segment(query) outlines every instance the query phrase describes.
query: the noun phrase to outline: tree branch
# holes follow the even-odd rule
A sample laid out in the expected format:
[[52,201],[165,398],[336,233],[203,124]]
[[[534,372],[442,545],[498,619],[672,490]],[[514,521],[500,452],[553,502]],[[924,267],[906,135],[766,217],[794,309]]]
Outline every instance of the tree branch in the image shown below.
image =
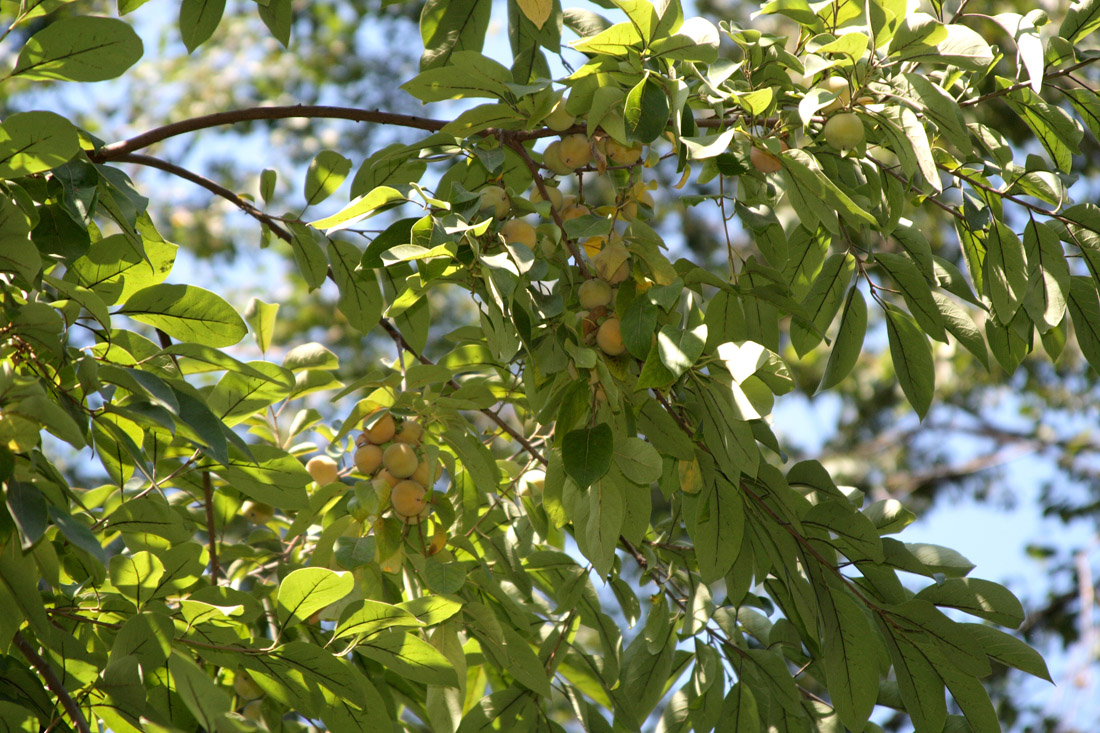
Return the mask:
[[47,687],[58,699],[68,714],[76,729],[82,733],[91,733],[89,725],[79,707],[68,692],[47,660],[40,656],[21,633],[17,631],[13,638],[13,644],[28,660],[35,668],[44,681]]
[[215,113],[172,123],[153,129],[123,141],[112,143],[90,153],[89,158],[96,163],[116,161],[127,154],[170,138],[191,132],[248,121],[299,118],[341,119],[360,122],[366,122],[417,129],[433,132],[439,131],[447,122],[416,116],[344,107],[316,105],[289,105],[246,108]]
[[216,544],[215,521],[213,503],[213,488],[209,470],[202,472],[204,494],[205,512],[207,527],[211,569],[211,585],[217,586],[220,570]]

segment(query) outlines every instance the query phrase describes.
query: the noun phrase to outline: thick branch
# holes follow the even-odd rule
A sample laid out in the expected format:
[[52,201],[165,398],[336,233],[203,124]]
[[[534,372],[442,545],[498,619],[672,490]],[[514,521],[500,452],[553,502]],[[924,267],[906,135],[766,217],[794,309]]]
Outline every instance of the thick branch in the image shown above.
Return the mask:
[[168,124],[148,131],[126,140],[110,144],[92,152],[89,156],[93,162],[100,163],[118,160],[122,156],[170,138],[199,130],[248,121],[299,118],[313,118],[340,119],[405,127],[433,132],[439,131],[447,122],[438,120],[408,115],[343,107],[315,105],[291,105],[248,108],[215,113]]
[[82,733],[90,733],[90,727],[81,710],[64,686],[49,662],[39,655],[26,639],[18,630],[13,637],[13,644],[28,660],[35,668],[44,681],[47,687],[58,699],[68,714],[76,729]]

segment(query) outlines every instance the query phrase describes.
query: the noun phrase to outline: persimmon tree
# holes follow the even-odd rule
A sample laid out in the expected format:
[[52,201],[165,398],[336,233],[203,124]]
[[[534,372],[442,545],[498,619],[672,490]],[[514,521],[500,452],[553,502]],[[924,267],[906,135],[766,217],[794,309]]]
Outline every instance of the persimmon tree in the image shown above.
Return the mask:
[[[422,69],[401,88],[431,108],[422,116],[318,105],[249,107],[185,119],[112,143],[46,109],[7,115],[0,123],[0,284],[5,312],[0,380],[0,653],[0,718],[10,730],[393,730],[633,730],[659,723],[663,730],[875,730],[891,710],[907,714],[919,732],[1001,729],[982,680],[1000,665],[1049,679],[1042,657],[1008,632],[1024,620],[1019,601],[950,548],[899,540],[913,513],[836,483],[819,461],[790,462],[768,423],[774,401],[794,388],[790,363],[825,359],[819,391],[845,384],[864,350],[888,349],[898,387],[921,418],[935,400],[936,353],[960,347],[985,367],[1011,374],[1028,353],[1076,351],[1100,367],[1100,208],[1075,201],[1073,162],[1084,134],[1100,134],[1087,37],[1100,25],[1100,3],[1084,0],[1053,23],[1042,11],[985,16],[963,4],[769,2],[758,11],[776,33],[685,16],[678,3],[602,2],[598,12],[527,0],[506,3],[511,66],[484,55],[493,3],[428,1],[421,13]],[[255,218],[267,244],[285,253],[311,292],[331,281],[339,295],[333,317],[393,348],[387,363],[343,384],[337,354],[320,342],[274,342],[279,306],[259,299],[237,306],[199,284],[169,280],[178,247],[158,233],[156,188],[133,184],[133,167],[151,167],[204,188]],[[218,126],[306,117],[342,119],[406,130],[410,141],[364,152],[325,150],[308,166],[293,213],[269,211],[279,173],[264,171],[257,200],[152,153],[162,141]],[[9,86],[109,81],[141,63],[140,2],[119,3],[120,20],[48,3],[4,4]],[[654,202],[687,191],[677,204],[702,207],[729,246],[723,269],[677,255],[679,242],[652,218]],[[182,2],[178,29],[188,50],[206,44],[220,23],[225,3]],[[978,117],[986,104],[1004,104],[1035,137],[1023,152]],[[257,9],[274,36],[293,49],[291,0],[271,0]],[[914,218],[933,213],[956,231],[954,250],[934,249]],[[984,40],[992,26],[1015,41],[1005,49]],[[751,234],[752,247],[733,246],[736,230]]]

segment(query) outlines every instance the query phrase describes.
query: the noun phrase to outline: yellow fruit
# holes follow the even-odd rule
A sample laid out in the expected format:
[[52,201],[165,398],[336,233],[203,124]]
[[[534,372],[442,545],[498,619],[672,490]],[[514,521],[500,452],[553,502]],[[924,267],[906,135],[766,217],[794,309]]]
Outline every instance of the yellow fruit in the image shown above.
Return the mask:
[[567,111],[566,106],[567,101],[563,96],[557,103],[545,120],[546,126],[557,132],[561,132],[567,130],[573,126],[576,121],[576,117]]
[[500,219],[506,216],[511,207],[507,194],[502,187],[491,185],[481,189],[480,198],[479,209],[483,212],[487,213],[495,218]]
[[521,219],[509,219],[501,226],[500,233],[507,243],[517,243],[522,244],[528,248],[533,250],[537,243],[537,235],[533,226],[529,223]]
[[561,157],[561,148],[562,144],[560,140],[555,140],[548,145],[543,153],[543,162],[552,172],[558,175],[568,175],[573,172],[573,168],[565,164]]
[[339,480],[337,463],[330,457],[325,455],[319,455],[312,458],[306,463],[306,468],[314,481],[321,485],[335,482]]
[[431,464],[422,459],[418,464],[416,469],[409,478],[424,486],[428,486],[432,485],[434,472]]
[[382,464],[394,476],[400,479],[405,479],[411,476],[416,471],[419,460],[415,450],[411,445],[404,443],[394,443],[383,451]]
[[240,509],[240,514],[254,524],[259,525],[265,525],[274,519],[274,508],[268,504],[249,500],[244,502]]
[[609,318],[600,325],[596,335],[596,342],[600,349],[606,354],[610,356],[617,356],[623,354],[626,349],[622,340],[620,322],[617,318]]
[[544,470],[538,469],[533,469],[523,474],[523,483],[526,488],[526,493],[536,496],[543,494],[546,475]]
[[782,168],[779,158],[767,151],[757,147],[753,147],[750,152],[750,161],[755,169],[762,173],[770,173],[778,171]]
[[251,700],[259,698],[264,695],[264,691],[255,682],[246,671],[241,670],[236,673],[233,684],[233,688],[237,696],[243,700]]
[[560,212],[560,216],[563,221],[567,221],[573,219],[586,215],[590,213],[588,207],[582,204],[572,204],[564,207]]
[[[560,189],[554,186],[545,186],[552,209],[560,210],[563,205],[564,197]],[[530,198],[533,203],[541,202],[543,199],[537,185]]]
[[830,92],[838,94],[837,98],[821,110],[827,114],[848,105],[851,99],[851,89],[848,80],[843,77],[837,76],[827,78],[820,86]]
[[380,446],[368,443],[357,448],[354,454],[354,460],[357,470],[363,474],[369,476],[374,474],[382,463],[383,456],[383,452]]
[[578,290],[578,296],[581,307],[590,310],[599,306],[607,306],[611,301],[612,294],[610,285],[606,281],[599,279],[590,279],[582,283]]
[[862,122],[857,114],[848,112],[836,114],[829,118],[824,127],[824,134],[826,142],[833,147],[843,150],[855,147],[861,144],[865,138],[864,128]]
[[432,539],[426,553],[429,556],[436,554],[444,547],[448,538],[446,530],[442,526],[437,526],[433,533]]
[[423,431],[423,427],[416,421],[412,419],[406,419],[401,425],[400,430],[395,434],[394,441],[416,445],[420,443]]
[[592,152],[589,140],[585,135],[578,133],[562,138],[559,156],[563,165],[573,169],[587,165],[592,159]]
[[393,439],[396,427],[393,417],[388,412],[381,417],[370,427],[366,431],[371,443],[378,445],[388,442]]
[[422,485],[412,480],[403,480],[394,486],[390,494],[390,501],[396,515],[407,521],[420,515],[427,507],[427,503],[425,499],[426,491]]
[[355,441],[355,445],[358,447],[370,443],[369,436],[365,433],[361,433],[356,436]]
[[643,150],[641,143],[637,143],[631,146],[624,145],[614,140],[609,140],[606,146],[607,156],[611,162],[617,165],[635,165],[641,158]]
[[402,480],[395,476],[387,469],[383,468],[376,474],[376,479],[380,479],[391,488]]

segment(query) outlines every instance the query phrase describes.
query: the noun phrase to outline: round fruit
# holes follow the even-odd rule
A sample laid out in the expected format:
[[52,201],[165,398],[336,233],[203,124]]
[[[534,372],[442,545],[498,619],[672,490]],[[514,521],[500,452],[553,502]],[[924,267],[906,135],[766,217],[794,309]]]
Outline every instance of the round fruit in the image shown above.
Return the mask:
[[418,464],[416,469],[410,478],[424,486],[429,486],[434,482],[432,481],[434,472],[431,464],[422,459]]
[[546,475],[544,470],[538,469],[532,469],[523,475],[523,480],[527,493],[535,495],[542,495],[544,488]]
[[369,476],[374,474],[382,464],[383,456],[383,452],[380,446],[368,443],[357,448],[354,454],[354,462],[358,471],[363,474]]
[[259,525],[265,525],[274,519],[274,508],[268,504],[249,500],[244,502],[240,509],[240,514],[254,524]]
[[600,349],[606,354],[610,356],[617,356],[623,354],[626,348],[622,340],[620,322],[617,318],[609,318],[600,325],[596,335],[596,342]]
[[562,98],[557,103],[545,120],[546,126],[557,132],[561,132],[570,128],[575,124],[576,120],[575,116],[568,112],[566,108],[566,99]]
[[358,447],[371,443],[369,437],[366,433],[361,433],[356,436],[355,441],[355,445]]
[[634,165],[641,159],[642,153],[642,146],[639,142],[629,147],[614,140],[609,140],[606,145],[607,155],[611,162],[617,165]]
[[501,226],[500,233],[507,243],[517,243],[522,244],[528,248],[533,250],[537,243],[537,235],[534,227],[529,223],[521,219],[509,219]]
[[851,89],[848,81],[844,77],[836,76],[828,77],[821,86],[829,92],[838,94],[835,100],[821,110],[826,114],[848,105],[851,99]]
[[380,479],[389,486],[393,487],[402,480],[394,475],[386,468],[382,468],[377,474],[375,478]]
[[370,427],[366,431],[371,443],[378,445],[388,442],[393,439],[396,427],[393,417],[388,412],[380,418]]
[[403,480],[393,487],[390,496],[390,501],[396,515],[406,520],[417,517],[428,506],[425,499],[426,491],[422,485],[412,480]]
[[432,539],[426,553],[429,557],[441,551],[445,545],[448,538],[446,530],[441,526],[436,526]]
[[488,213],[495,218],[499,219],[504,217],[510,209],[510,203],[507,194],[502,187],[491,185],[482,189],[480,193],[480,198],[479,209],[484,212]]
[[234,691],[238,697],[244,700],[251,700],[259,698],[263,696],[264,692],[244,670],[240,670],[235,676],[233,684]]
[[774,155],[760,148],[753,147],[750,152],[750,160],[755,169],[762,173],[771,173],[781,170],[781,165],[780,160]]
[[306,463],[306,468],[314,481],[321,485],[325,485],[339,480],[337,463],[331,457],[324,455],[319,455],[312,458]]
[[392,443],[383,453],[382,462],[386,469],[394,476],[400,479],[405,479],[411,476],[416,471],[419,460],[415,450],[412,446],[406,443]]
[[417,421],[410,419],[406,419],[401,425],[400,429],[395,435],[394,440],[401,443],[405,443],[413,445],[419,444],[423,433],[423,428]]
[[855,147],[861,144],[865,138],[864,127],[858,115],[854,113],[838,113],[829,118],[824,127],[824,134],[826,142],[833,147],[843,150]]
[[555,140],[548,145],[543,153],[543,162],[552,172],[558,175],[568,175],[572,173],[573,169],[565,164],[561,157],[561,140]]
[[[552,209],[560,210],[563,205],[564,197],[560,189],[554,186],[545,186],[548,198],[551,204]],[[542,196],[537,185],[530,198],[533,203],[537,203],[543,200]]]
[[562,164],[572,169],[584,166],[592,161],[592,152],[589,140],[585,135],[578,133],[563,138],[561,142],[560,157]]
[[590,279],[582,283],[578,290],[578,296],[581,307],[589,310],[601,306],[607,306],[611,301],[612,294],[610,285],[606,281],[599,279]]
[[561,210],[560,215],[562,221],[566,221],[580,217],[590,213],[588,207],[581,204],[572,204],[566,206]]

